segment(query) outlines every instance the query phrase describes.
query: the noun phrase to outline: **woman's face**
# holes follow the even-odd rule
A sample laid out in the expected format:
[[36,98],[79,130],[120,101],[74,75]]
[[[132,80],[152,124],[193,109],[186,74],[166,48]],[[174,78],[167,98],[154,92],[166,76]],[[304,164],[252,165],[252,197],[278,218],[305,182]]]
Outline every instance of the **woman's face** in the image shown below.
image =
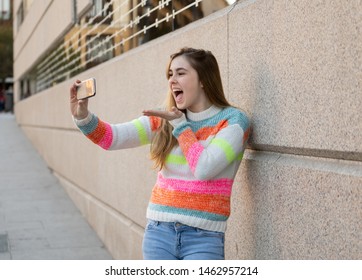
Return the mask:
[[202,85],[199,79],[198,74],[194,68],[192,68],[190,64],[186,58],[182,55],[173,59],[170,66],[169,71],[169,86],[176,104],[177,108],[180,110],[188,109],[193,112],[200,112],[210,107],[211,105],[210,101],[207,98]]

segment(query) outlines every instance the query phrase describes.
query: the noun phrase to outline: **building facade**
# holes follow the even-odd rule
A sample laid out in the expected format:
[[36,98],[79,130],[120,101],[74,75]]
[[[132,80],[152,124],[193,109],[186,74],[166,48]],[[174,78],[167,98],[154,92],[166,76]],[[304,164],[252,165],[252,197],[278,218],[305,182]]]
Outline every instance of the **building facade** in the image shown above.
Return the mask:
[[[74,80],[96,77],[98,95],[90,101],[90,110],[111,123],[128,121],[138,117],[145,108],[156,107],[162,103],[168,87],[164,74],[169,55],[184,46],[209,49],[214,53],[219,62],[226,94],[231,103],[242,108],[250,115],[253,131],[233,188],[232,209],[226,236],[226,258],[231,259],[362,259],[362,203],[362,88],[362,9],[359,1],[336,1],[276,0],[240,0],[231,5],[225,1],[59,1],[27,1],[14,0],[14,60],[15,112],[17,121],[111,253],[117,259],[142,259],[141,247],[144,227],[146,223],[145,212],[156,175],[148,158],[149,147],[110,152],[103,151],[83,137],[73,124],[69,109],[69,88]],[[190,7],[176,16],[171,11],[180,11],[191,3]],[[93,20],[91,25],[87,24],[87,17]],[[219,6],[213,10],[209,3]]]
[[12,12],[12,4],[13,0],[1,0],[0,3],[0,62],[1,60],[0,67],[0,113],[4,111],[7,112],[12,111],[13,107],[13,58],[13,50],[12,46],[13,38],[13,32],[12,25],[13,27]]

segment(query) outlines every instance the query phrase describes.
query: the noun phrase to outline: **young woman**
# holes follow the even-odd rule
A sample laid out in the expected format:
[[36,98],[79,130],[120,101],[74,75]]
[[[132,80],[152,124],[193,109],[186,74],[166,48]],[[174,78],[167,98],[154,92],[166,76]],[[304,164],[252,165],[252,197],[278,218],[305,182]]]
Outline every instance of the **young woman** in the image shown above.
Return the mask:
[[88,112],[88,100],[76,100],[77,83],[72,85],[70,92],[71,111],[77,126],[90,140],[107,150],[130,148],[150,143],[151,156],[159,170],[157,180],[153,189],[146,215],[148,220],[143,241],[143,255],[145,259],[224,259],[224,235],[227,220],[230,214],[230,198],[232,185],[243,155],[249,132],[249,120],[245,113],[230,105],[224,95],[218,64],[212,53],[208,51],[189,48],[184,48],[171,56],[167,71],[169,90],[165,111],[145,110],[140,118],[127,123],[112,125],[101,120],[92,113]]

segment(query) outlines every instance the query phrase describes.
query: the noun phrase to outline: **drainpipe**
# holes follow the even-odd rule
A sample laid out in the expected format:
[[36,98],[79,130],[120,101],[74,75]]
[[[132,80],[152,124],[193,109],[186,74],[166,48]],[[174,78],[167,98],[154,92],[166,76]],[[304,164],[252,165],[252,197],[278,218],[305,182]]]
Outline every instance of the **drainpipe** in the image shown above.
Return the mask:
[[77,5],[76,0],[71,0],[73,5],[72,6],[72,19],[74,24],[77,24],[78,20],[77,15]]

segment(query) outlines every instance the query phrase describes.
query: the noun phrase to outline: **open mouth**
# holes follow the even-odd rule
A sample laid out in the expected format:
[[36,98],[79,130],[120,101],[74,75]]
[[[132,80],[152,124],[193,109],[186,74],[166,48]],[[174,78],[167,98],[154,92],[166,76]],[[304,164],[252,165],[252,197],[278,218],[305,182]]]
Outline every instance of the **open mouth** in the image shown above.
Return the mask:
[[180,103],[182,100],[183,95],[183,91],[181,90],[174,90],[173,92],[174,94],[176,103]]

